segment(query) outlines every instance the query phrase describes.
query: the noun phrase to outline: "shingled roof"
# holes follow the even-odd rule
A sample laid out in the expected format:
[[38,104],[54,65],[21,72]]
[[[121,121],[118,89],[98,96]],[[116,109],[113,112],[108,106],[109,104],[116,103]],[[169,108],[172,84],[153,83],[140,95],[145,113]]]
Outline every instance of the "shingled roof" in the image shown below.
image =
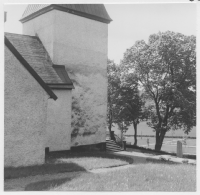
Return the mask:
[[105,23],[110,23],[112,20],[108,14],[103,4],[32,4],[28,5],[22,16],[23,17],[19,20],[23,23],[37,16],[47,12],[53,9],[55,9],[67,12],[73,14],[77,15],[91,19],[99,21]]
[[[74,88],[72,83],[70,79],[68,80],[64,80],[61,78],[53,67],[53,64],[49,56],[41,42],[38,37],[34,36],[22,35],[19,34],[5,33],[6,38],[8,39],[20,54],[36,72],[47,85],[51,85],[52,84],[57,85],[61,85],[63,89],[64,88]],[[61,69],[66,73],[64,73],[65,75],[68,73],[64,70],[66,69]]]
[[53,98],[55,101],[57,98],[57,97],[54,93],[49,87],[41,78],[37,73],[29,64],[17,50],[13,45],[7,38],[5,35],[5,40],[4,38],[5,44],[7,47],[13,54],[18,60],[27,70],[38,82],[45,91],[49,94],[50,98]]

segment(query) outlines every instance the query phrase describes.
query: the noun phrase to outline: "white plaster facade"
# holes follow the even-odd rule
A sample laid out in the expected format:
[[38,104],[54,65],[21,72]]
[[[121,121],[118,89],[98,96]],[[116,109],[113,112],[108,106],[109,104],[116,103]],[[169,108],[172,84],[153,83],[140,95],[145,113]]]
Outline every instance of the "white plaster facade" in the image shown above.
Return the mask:
[[54,64],[65,65],[67,71],[76,89],[72,91],[72,142],[72,146],[93,144],[103,142],[105,142],[106,136],[106,123],[107,101],[107,53],[108,31],[108,24],[86,18],[57,10],[52,10],[23,23],[23,33],[29,35],[33,35],[37,34],[48,52]]
[[58,90],[54,89],[53,91],[56,95],[59,98],[55,101],[52,99],[48,99],[47,121],[46,135],[45,142],[45,147],[49,147],[49,152],[53,151],[70,150],[71,144],[71,100],[72,96],[71,94],[71,90],[62,90],[58,89]]
[[35,79],[20,63],[10,51],[6,46],[5,49],[5,92],[4,96],[5,100],[4,124],[5,128],[4,135],[4,166],[15,166],[13,167],[22,166],[26,166],[36,164],[40,164],[44,163],[45,159],[44,139],[46,128],[47,106],[47,100],[49,96]]
[[54,32],[53,25],[54,27],[55,10],[51,10],[53,11],[48,12],[37,17],[24,23],[23,24],[23,34],[25,35],[29,35],[34,36],[37,34],[41,40],[44,46],[51,58],[52,60],[53,54],[53,40]]

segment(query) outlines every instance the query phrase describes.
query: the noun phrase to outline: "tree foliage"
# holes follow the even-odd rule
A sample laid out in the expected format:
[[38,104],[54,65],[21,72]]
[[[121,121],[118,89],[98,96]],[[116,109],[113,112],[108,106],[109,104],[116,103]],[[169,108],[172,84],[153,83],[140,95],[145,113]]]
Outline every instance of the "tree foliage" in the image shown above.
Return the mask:
[[110,133],[113,124],[117,124],[122,133],[122,134],[127,131],[129,126],[133,124],[135,131],[135,146],[137,143],[137,126],[138,124],[141,120],[143,116],[142,109],[141,109],[144,103],[143,102],[139,93],[137,80],[134,75],[128,74],[124,71],[123,66],[119,66],[117,65],[112,61],[108,60],[108,101],[107,122]]
[[187,134],[191,129],[192,127],[196,125],[196,40],[195,36],[188,36],[178,33],[167,31],[167,32],[150,35],[148,42],[142,41],[138,41],[129,49],[125,53],[122,63],[127,72],[133,72],[145,92],[145,97],[150,100],[151,104],[148,107],[149,118],[150,120],[148,124],[151,127],[156,131],[156,142],[155,149],[160,151],[165,133],[171,129],[175,130],[182,128]]
[[123,66],[120,66],[120,92],[119,102],[121,103],[124,113],[124,117],[126,122],[127,120],[130,126],[131,123],[133,125],[135,134],[134,135],[134,145],[137,145],[137,126],[141,121],[145,119],[145,115],[143,107],[145,102],[142,99],[141,93],[140,92],[138,88],[138,81],[136,76],[132,73],[128,73],[124,70]]

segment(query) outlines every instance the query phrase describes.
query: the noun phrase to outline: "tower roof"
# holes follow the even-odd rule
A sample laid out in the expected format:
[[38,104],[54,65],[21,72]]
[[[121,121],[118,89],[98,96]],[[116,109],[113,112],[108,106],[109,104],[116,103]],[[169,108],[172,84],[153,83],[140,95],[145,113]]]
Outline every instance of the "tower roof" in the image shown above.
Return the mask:
[[23,14],[21,19],[19,20],[23,23],[29,20],[47,12],[54,9],[67,12],[75,15],[79,15],[79,16],[88,18],[94,20],[99,21],[105,23],[110,23],[112,20],[108,14],[103,4],[29,4]]

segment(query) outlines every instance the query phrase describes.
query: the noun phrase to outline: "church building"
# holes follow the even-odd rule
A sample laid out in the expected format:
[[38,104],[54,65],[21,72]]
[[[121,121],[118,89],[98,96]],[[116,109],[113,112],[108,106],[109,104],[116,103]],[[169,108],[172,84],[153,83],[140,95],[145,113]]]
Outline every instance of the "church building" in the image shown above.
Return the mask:
[[4,158],[4,166],[25,166],[44,163],[45,159],[45,150],[50,152],[59,151],[65,151],[69,150],[73,147],[102,144],[106,142],[107,93],[107,63],[108,41],[108,24],[112,21],[107,12],[103,4],[36,4],[32,5],[28,5],[21,19],[23,26],[23,35],[10,33],[5,33],[5,103]]

